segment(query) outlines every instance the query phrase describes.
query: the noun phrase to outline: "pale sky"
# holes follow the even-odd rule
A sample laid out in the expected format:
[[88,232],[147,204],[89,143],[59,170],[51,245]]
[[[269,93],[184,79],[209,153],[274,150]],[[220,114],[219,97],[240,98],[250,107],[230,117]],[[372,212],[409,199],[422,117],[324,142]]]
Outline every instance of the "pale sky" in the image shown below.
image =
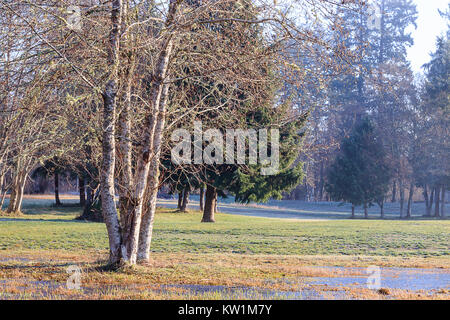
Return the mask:
[[447,24],[445,19],[441,18],[437,10],[445,11],[448,6],[449,0],[414,0],[417,6],[418,13],[417,26],[418,28],[413,32],[414,42],[415,42],[413,47],[409,48],[408,53],[408,57],[411,62],[411,65],[414,72],[422,72],[421,66],[430,61],[430,53],[434,51],[436,47],[436,37],[445,33],[447,29]]

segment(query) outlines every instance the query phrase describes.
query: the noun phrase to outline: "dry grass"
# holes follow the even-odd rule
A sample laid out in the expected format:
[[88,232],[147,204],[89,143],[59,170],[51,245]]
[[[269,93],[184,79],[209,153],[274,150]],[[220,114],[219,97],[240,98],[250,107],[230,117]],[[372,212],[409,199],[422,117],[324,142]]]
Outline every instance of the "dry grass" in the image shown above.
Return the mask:
[[[324,297],[333,298],[336,288],[311,284],[301,279],[305,277],[332,277],[361,275],[361,271],[345,270],[338,272],[324,268],[314,268],[320,265],[363,266],[380,263],[379,259],[375,257],[297,257],[293,256],[188,254],[187,255],[154,253],[150,265],[114,272],[106,272],[99,269],[105,263],[97,253],[82,255],[60,251],[45,252],[39,255],[31,252],[21,252],[20,259],[15,259],[13,251],[0,254],[0,280],[6,281],[3,292],[19,298],[94,299],[181,299],[224,298],[223,293],[209,294],[199,292],[194,294],[183,288],[171,287],[169,291],[160,289],[167,285],[193,285],[239,287],[249,287],[282,292],[298,292],[307,287],[315,288]],[[390,289],[388,294],[360,288],[344,288],[339,288],[348,298],[363,299],[450,299],[449,292],[441,290],[432,294]],[[437,259],[426,260],[414,258],[402,259],[393,258],[383,261],[390,266],[410,266],[443,267],[448,266],[448,261]],[[65,286],[68,276],[66,270],[69,265],[78,265],[83,271],[81,291],[68,290]],[[44,281],[54,285],[54,288],[49,288],[44,285],[35,285],[32,281]],[[246,298],[244,293],[238,298]]]
[[2,210],[0,210],[0,216],[7,217],[22,217],[23,215],[23,213],[19,211],[13,212],[9,212]]

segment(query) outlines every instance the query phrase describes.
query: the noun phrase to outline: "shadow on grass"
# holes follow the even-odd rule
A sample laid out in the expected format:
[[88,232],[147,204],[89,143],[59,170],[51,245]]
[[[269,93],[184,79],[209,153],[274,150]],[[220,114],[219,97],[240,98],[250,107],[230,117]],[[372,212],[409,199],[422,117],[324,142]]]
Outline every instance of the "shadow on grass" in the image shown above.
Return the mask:
[[42,269],[57,268],[61,268],[68,267],[74,264],[75,263],[68,262],[67,263],[57,264],[41,264],[15,265],[1,265],[0,263],[0,269],[7,270],[25,270]]
[[[107,260],[99,260],[95,262],[62,262],[53,264],[47,260],[47,261],[36,262],[26,258],[19,258],[15,257],[4,260],[0,260],[0,271],[15,270],[19,270],[32,273],[36,271],[47,272],[41,270],[46,270],[52,273],[56,272],[63,274],[65,269],[75,264],[81,268],[85,274],[93,272],[110,274],[114,273],[119,274],[133,274],[138,275],[143,273],[135,266],[123,264],[112,264]],[[9,261],[9,263],[13,261],[22,262],[17,264],[2,264]],[[24,262],[29,262],[28,264],[24,264]]]
[[75,223],[92,223],[89,221],[84,220],[68,219],[31,219],[24,217],[25,218],[9,217],[1,217],[0,215],[0,222],[7,222],[11,221],[24,222],[52,222]]

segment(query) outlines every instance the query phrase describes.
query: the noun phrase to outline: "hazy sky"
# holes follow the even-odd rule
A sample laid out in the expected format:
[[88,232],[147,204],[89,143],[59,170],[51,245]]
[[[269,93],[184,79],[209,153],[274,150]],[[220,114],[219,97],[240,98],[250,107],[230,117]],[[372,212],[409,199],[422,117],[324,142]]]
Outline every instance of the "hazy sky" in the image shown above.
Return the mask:
[[418,12],[419,14],[417,22],[418,27],[413,33],[415,43],[413,47],[409,48],[408,53],[409,60],[411,61],[412,69],[416,72],[420,72],[423,64],[429,62],[430,58],[429,53],[434,51],[435,49],[436,40],[437,36],[445,33],[447,29],[447,24],[445,20],[441,18],[438,12],[438,9],[444,10],[448,7],[449,0],[414,0],[417,6]]

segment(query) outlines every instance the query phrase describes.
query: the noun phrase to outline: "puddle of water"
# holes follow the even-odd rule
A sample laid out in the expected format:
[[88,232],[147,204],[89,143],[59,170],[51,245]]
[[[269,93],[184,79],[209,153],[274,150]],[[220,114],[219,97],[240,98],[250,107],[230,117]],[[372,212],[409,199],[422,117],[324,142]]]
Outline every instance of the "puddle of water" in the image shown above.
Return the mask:
[[[423,290],[428,291],[433,290],[446,289],[450,289],[450,274],[449,270],[435,269],[394,268],[381,268],[381,287],[386,288],[407,290],[416,291]],[[319,285],[325,285],[333,287],[350,287],[354,286],[359,287],[367,287],[367,277],[365,268],[324,267],[320,267],[330,269],[336,273],[347,272],[353,272],[360,275],[329,277],[320,277],[308,278],[309,281]]]
[[12,257],[6,257],[4,258],[0,258],[0,262],[7,262],[11,261],[24,262],[28,262],[32,261],[32,260],[28,258]]
[[[154,292],[170,294],[174,288],[184,290],[188,296],[205,296],[205,298],[216,295],[221,298],[234,300],[239,299],[265,300],[269,299],[290,300],[313,300],[336,299],[347,299],[344,291],[337,291],[322,293],[312,288],[303,288],[298,291],[282,291],[265,289],[254,287],[232,287],[216,285],[194,285],[170,284],[168,285],[162,285],[158,288],[151,288],[147,289]],[[27,279],[18,279],[14,281],[15,283],[15,288],[24,292],[32,288],[34,292],[29,295],[30,298],[51,297],[55,290],[66,286],[65,285],[50,281],[38,281]],[[81,292],[85,294],[96,292],[106,292],[110,290],[125,290],[142,292],[142,288],[138,289],[131,286],[122,286],[112,285],[110,286],[103,286],[100,288],[82,287]],[[13,280],[0,280],[0,288],[12,282]],[[9,295],[2,298],[14,299],[14,295]],[[17,299],[21,295],[16,295]]]
[[271,299],[290,300],[312,300],[335,299],[348,299],[344,292],[340,291],[326,292],[325,295],[318,291],[312,288],[303,288],[298,291],[282,291],[265,289],[254,287],[231,287],[215,285],[162,285],[161,290],[168,292],[173,288],[180,288],[193,295],[208,295],[219,294],[224,299],[241,299],[241,298],[257,300]]

